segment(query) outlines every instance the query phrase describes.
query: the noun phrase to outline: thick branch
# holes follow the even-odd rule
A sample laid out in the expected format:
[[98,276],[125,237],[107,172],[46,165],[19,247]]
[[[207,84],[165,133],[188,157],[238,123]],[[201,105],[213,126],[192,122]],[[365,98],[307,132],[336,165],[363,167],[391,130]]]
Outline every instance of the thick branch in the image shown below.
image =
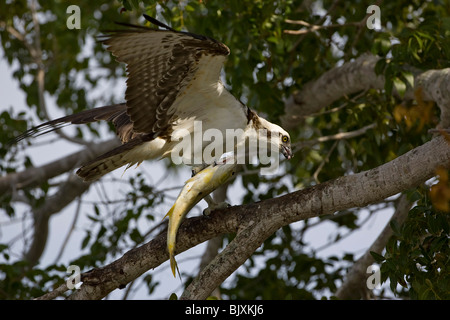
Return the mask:
[[[258,246],[277,229],[293,222],[356,207],[363,207],[371,203],[379,201],[422,183],[435,175],[435,169],[439,166],[450,168],[450,146],[442,136],[436,138],[385,164],[371,170],[352,175],[346,176],[276,198],[242,206],[237,206],[213,212],[208,218],[198,217],[187,219],[182,225],[178,233],[177,240],[178,254],[196,245],[221,234],[238,232],[235,244],[248,239],[244,246],[252,249],[236,251],[233,260],[225,266],[225,270],[212,261],[218,269],[205,268],[198,278],[192,283],[185,298],[194,299],[205,299],[210,293],[209,289],[218,287],[222,280],[232,273],[238,262],[243,263]],[[141,247],[131,250],[119,259],[104,267],[87,272],[82,275],[83,286],[68,298],[72,299],[101,299],[116,288],[122,288],[148,270],[157,267],[169,258],[166,249],[166,234],[161,234],[154,239]],[[225,250],[213,260],[219,261],[232,250]],[[208,282],[204,290],[198,284]],[[215,277],[204,278],[209,273],[214,273]]]
[[92,145],[80,151],[42,166],[29,168],[21,172],[13,173],[3,177],[0,177],[0,194],[7,194],[12,193],[23,188],[35,186],[50,179],[66,172],[110,150],[119,144],[118,140],[115,138],[110,140]]
[[316,80],[311,81],[304,85],[302,89],[289,97],[285,104],[285,115],[282,119],[283,127],[288,128],[292,128],[302,121],[304,116],[314,113],[329,105],[343,96],[347,95],[371,88],[375,88],[380,89],[384,88],[384,77],[376,75],[374,69],[379,58],[372,55],[366,54],[359,57],[354,61],[346,63],[340,67],[334,68],[326,72]]
[[[248,219],[245,223],[241,221],[240,226],[244,226],[244,231],[238,234],[233,240],[186,289],[182,299],[203,299],[207,298],[212,289],[221,283],[259,247],[266,238],[279,228],[293,222],[354,207],[362,207],[390,196],[409,188],[414,187],[432,177],[435,173],[435,168],[439,166],[450,167],[450,146],[444,139],[440,137],[388,163],[374,169],[349,176],[343,177],[277,198],[254,204],[248,207],[256,206],[253,217]],[[435,155],[439,159],[432,159]]]
[[304,141],[300,141],[293,144],[292,145],[293,150],[296,151],[305,147],[309,147],[319,143],[335,140],[342,140],[349,139],[363,135],[369,130],[376,127],[376,123],[371,124],[356,130],[348,132],[342,132],[328,136],[324,136],[309,140]]
[[[367,90],[373,88],[381,90],[384,89],[385,80],[383,75],[376,75],[374,67],[380,58],[370,54],[364,54],[353,61],[345,63],[344,65],[332,69],[326,72],[317,79],[309,82],[303,86],[304,87],[289,97],[285,103],[285,114],[282,118],[283,127],[288,128],[293,128],[302,122],[303,118],[308,115],[315,113],[328,106],[345,95],[353,94],[363,90]],[[444,69],[440,70],[431,70],[415,75],[414,82],[414,89],[422,88],[423,98],[426,101],[435,101],[441,110],[441,120],[440,127],[443,128],[450,126],[450,69]],[[414,98],[414,91],[409,87],[404,96],[405,100]]]
[[244,229],[239,231],[236,236],[226,248],[213,259],[211,263],[202,270],[199,275],[185,290],[180,299],[206,299],[214,289],[218,286],[233,272],[246,261],[263,242],[280,227],[280,223],[275,223],[262,220],[255,224],[251,223]]

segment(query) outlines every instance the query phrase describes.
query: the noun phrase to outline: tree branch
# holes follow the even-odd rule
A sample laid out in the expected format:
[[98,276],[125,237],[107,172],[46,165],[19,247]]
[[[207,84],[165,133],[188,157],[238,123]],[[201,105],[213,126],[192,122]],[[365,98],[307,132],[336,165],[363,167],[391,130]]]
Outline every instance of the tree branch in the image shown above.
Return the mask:
[[[380,90],[384,89],[385,80],[383,75],[376,75],[375,70],[375,66],[380,58],[371,54],[363,54],[358,58],[339,67],[334,68],[321,75],[318,79],[311,81],[304,85],[302,89],[296,92],[287,99],[285,103],[285,115],[281,118],[283,126],[288,129],[293,128],[303,121],[303,117],[319,111],[344,96],[372,88]],[[439,70],[431,70],[421,73],[415,75],[414,82],[414,88],[408,88],[404,96],[405,99],[413,99],[415,90],[421,87],[424,101],[435,101],[441,110],[441,122],[440,127],[443,128],[450,126],[450,92],[449,88],[450,78],[450,68]]]
[[285,115],[281,118],[283,127],[288,128],[293,128],[302,121],[304,116],[317,112],[343,96],[355,93],[359,91],[374,88],[380,89],[384,88],[384,77],[376,75],[374,69],[379,58],[373,55],[365,54],[353,61],[336,68],[331,69],[323,74],[317,79],[309,82],[303,86],[301,90],[291,95],[285,103]]
[[[227,277],[259,247],[264,240],[279,228],[293,222],[356,207],[363,207],[418,185],[434,176],[437,166],[450,168],[450,146],[443,137],[439,136],[385,164],[368,171],[346,176],[276,198],[241,206],[236,206],[214,212],[208,217],[193,217],[183,222],[177,236],[177,254],[220,234],[237,232],[237,235],[229,245],[231,249],[225,248],[200,274],[187,288],[183,298],[190,299],[204,299]],[[166,234],[161,234],[154,239],[140,247],[129,251],[119,259],[108,265],[82,274],[83,285],[68,298],[72,299],[101,299],[116,288],[122,288],[148,270],[157,267],[169,258],[166,249]]]
[[33,211],[34,223],[34,234],[32,242],[28,250],[24,256],[24,259],[31,265],[37,264],[45,248],[47,242],[48,236],[49,219],[53,214],[58,213],[75,199],[88,190],[90,184],[83,181],[78,177],[72,174],[71,174],[66,182],[60,188],[57,193],[47,199],[43,205]]
[[357,22],[350,22],[342,24],[317,25],[311,24],[305,21],[301,20],[294,20],[286,19],[285,22],[287,23],[299,25],[306,27],[306,29],[296,30],[283,30],[283,33],[294,35],[300,35],[305,34],[323,29],[329,29],[346,27],[351,26],[355,26],[359,27],[361,26],[366,22],[367,18],[365,18],[361,21]]
[[367,287],[366,282],[368,275],[366,271],[369,266],[374,263],[374,259],[370,253],[372,251],[381,254],[393,232],[390,226],[390,222],[394,220],[401,225],[406,220],[408,213],[411,208],[413,203],[408,200],[406,195],[402,194],[399,199],[396,210],[388,223],[380,234],[363,256],[356,261],[348,273],[344,282],[335,294],[340,299],[360,299],[362,298],[367,299],[371,296],[369,290]]
[[20,172],[12,173],[0,178],[0,194],[10,194],[27,187],[33,187],[52,178],[64,173],[106,152],[119,145],[118,139],[114,138],[113,139],[95,144],[92,145],[80,151],[42,166],[40,167],[32,167]]
[[341,132],[332,135],[319,137],[314,139],[296,142],[297,143],[292,144],[292,148],[295,152],[303,148],[312,146],[316,144],[328,141],[337,140],[342,140],[349,139],[363,135],[369,130],[374,128],[378,125],[375,123],[368,125],[356,130],[347,132]]
[[[247,260],[260,245],[272,234],[280,227],[280,223],[274,223],[271,221],[259,221],[256,223],[251,223],[254,221],[248,221],[248,225],[244,228],[241,227],[236,236],[223,251],[218,254],[209,265],[202,270],[197,278],[193,280],[189,286],[185,290],[180,299],[206,299],[214,289],[220,285],[226,278]],[[262,207],[253,212],[257,212],[264,209]]]

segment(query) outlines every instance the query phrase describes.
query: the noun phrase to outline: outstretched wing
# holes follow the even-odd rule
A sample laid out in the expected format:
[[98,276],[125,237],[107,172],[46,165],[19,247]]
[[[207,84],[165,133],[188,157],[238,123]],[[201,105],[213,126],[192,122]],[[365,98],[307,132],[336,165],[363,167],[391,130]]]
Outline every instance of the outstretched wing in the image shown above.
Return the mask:
[[[226,90],[220,80],[220,73],[229,50],[225,45],[211,38],[186,32],[176,31],[156,20],[147,16],[147,20],[166,29],[160,30],[130,25],[126,30],[112,31],[105,35],[103,41],[119,62],[124,62],[127,66],[128,78],[124,104],[98,108],[54,120],[29,130],[17,140],[58,129],[68,123],[86,123],[101,120],[113,121],[123,145],[103,155],[81,168],[78,174],[88,180],[92,180],[125,164],[139,163],[146,159],[166,156],[177,140],[195,131],[195,120],[201,120],[203,132],[213,128],[225,133],[227,129],[244,129],[251,119],[252,112]],[[207,141],[202,144],[194,144],[193,153],[201,152]],[[156,137],[160,138],[156,144],[152,144]],[[217,138],[217,144],[222,142]]]
[[[141,27],[129,25],[130,29],[109,32],[103,42],[107,45],[107,49],[116,57],[117,61],[126,63],[128,76],[126,94],[127,113],[133,124],[133,131],[139,133],[153,133],[160,134],[171,130],[174,120],[194,114],[200,110],[182,110],[187,106],[176,102],[181,99],[192,100],[185,95],[196,93],[188,89],[200,80],[205,89],[219,82],[220,72],[229,50],[227,46],[211,38],[186,32],[178,32],[151,18],[151,22],[169,29],[164,30]],[[214,100],[209,102],[208,105],[214,104]],[[244,118],[245,114],[241,111]]]

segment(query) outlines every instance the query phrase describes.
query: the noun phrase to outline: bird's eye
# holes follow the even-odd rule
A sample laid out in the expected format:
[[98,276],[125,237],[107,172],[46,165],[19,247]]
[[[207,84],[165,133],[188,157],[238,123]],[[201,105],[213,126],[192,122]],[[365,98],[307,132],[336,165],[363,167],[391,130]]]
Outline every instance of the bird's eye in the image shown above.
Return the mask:
[[289,137],[285,135],[283,136],[282,137],[282,142],[287,143],[289,141]]

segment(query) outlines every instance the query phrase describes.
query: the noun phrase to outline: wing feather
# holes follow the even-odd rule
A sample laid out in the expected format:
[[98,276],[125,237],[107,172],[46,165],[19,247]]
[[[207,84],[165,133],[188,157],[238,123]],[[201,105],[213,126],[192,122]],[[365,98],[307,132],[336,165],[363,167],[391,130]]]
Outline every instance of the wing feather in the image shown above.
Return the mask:
[[216,59],[220,67],[215,74],[210,73],[206,82],[215,83],[219,81],[220,71],[225,57],[229,54],[229,50],[225,45],[210,38],[185,32],[179,32],[172,30],[159,30],[139,27],[117,32],[111,32],[103,42],[107,45],[107,49],[116,57],[117,61],[126,63],[128,76],[125,98],[127,102],[127,112],[133,124],[133,131],[143,133],[157,133],[162,130],[167,129],[171,126],[170,122],[179,110],[172,107],[180,94],[184,92],[195,78],[205,70],[201,70],[202,62],[206,57]]
[[116,128],[117,133],[121,140],[125,142],[132,138],[135,134],[132,129],[132,124],[129,117],[126,113],[126,104],[116,104],[87,110],[74,114],[66,116],[46,122],[30,129],[15,138],[11,143],[16,143],[24,139],[31,137],[35,137],[60,129],[69,124],[84,124],[104,120],[112,122]]

